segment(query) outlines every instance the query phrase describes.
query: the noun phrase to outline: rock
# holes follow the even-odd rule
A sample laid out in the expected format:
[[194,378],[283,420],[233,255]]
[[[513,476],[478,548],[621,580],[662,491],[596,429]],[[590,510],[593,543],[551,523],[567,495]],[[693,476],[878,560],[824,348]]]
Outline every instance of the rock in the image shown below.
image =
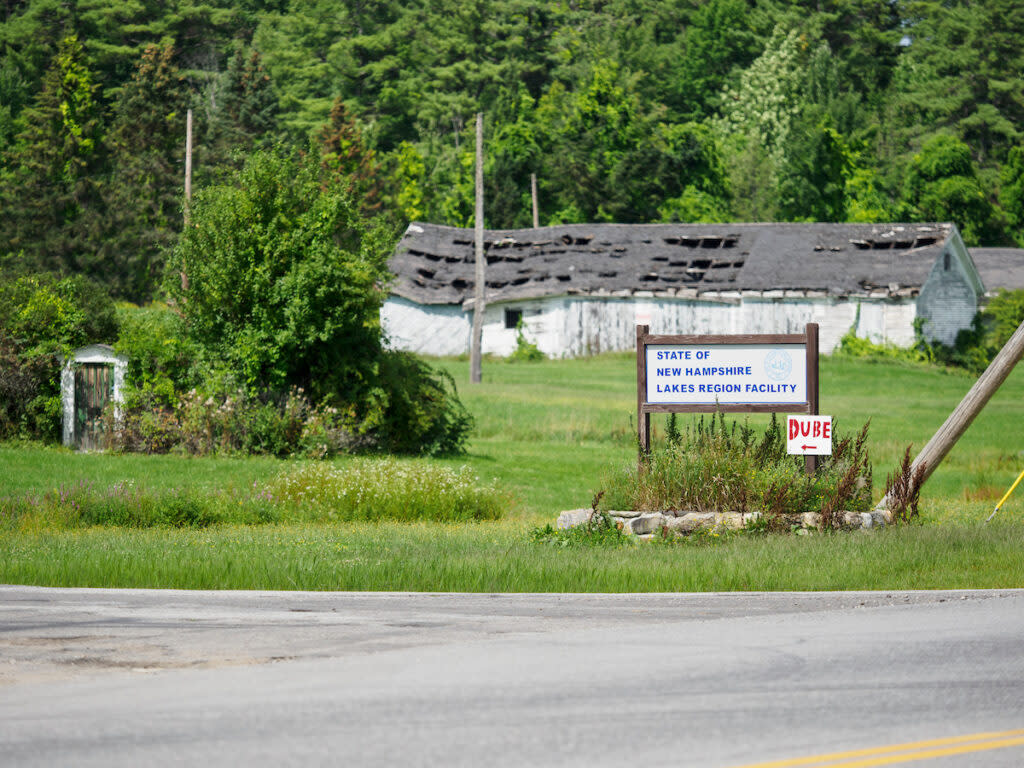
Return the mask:
[[728,529],[737,530],[743,528],[743,516],[741,513],[726,512],[717,514],[716,525],[720,525]]
[[637,517],[644,513],[640,511],[632,510],[614,510],[607,513],[618,519],[627,519]]
[[883,527],[892,523],[892,513],[888,510],[880,510],[876,509],[870,513],[873,523],[877,527]]
[[801,526],[806,529],[809,528],[820,528],[821,518],[820,513],[809,512],[801,514]]
[[715,517],[714,513],[708,513],[686,512],[672,519],[668,520],[667,524],[670,530],[682,534],[687,534],[703,527],[713,527],[715,523]]
[[625,530],[630,533],[640,535],[658,532],[667,522],[666,517],[660,513],[646,513],[634,518],[630,519],[626,525]]
[[873,518],[870,512],[864,512],[860,513],[861,523],[861,528],[864,530],[871,529],[873,526]]
[[845,527],[853,529],[862,527],[862,520],[859,512],[843,512],[842,517]]
[[564,511],[559,514],[556,524],[556,527],[561,530],[568,529],[588,522],[592,513],[592,508]]

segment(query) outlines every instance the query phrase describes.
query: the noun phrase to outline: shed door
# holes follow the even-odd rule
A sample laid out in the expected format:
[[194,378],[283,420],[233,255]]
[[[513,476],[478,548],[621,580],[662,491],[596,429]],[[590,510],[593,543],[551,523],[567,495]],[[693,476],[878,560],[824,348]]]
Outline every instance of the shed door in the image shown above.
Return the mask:
[[81,450],[93,450],[101,447],[102,413],[104,408],[113,396],[113,366],[108,364],[84,363],[75,370],[75,443]]

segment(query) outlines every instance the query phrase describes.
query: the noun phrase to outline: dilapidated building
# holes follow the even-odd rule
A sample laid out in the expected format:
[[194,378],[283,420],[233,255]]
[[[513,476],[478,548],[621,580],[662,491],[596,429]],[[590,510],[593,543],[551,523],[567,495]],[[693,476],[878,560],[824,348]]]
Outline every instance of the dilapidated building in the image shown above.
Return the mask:
[[[822,352],[830,352],[851,327],[862,337],[904,345],[913,342],[915,319],[922,318],[924,334],[949,344],[971,322],[985,289],[955,225],[947,224],[734,223],[730,224],[576,224],[520,230],[491,230],[484,232],[487,263],[483,351],[503,356],[513,351],[520,322],[527,338],[550,356],[563,357],[634,348],[636,324],[649,324],[654,333],[785,333],[802,331],[807,322],[818,322]],[[459,355],[469,350],[474,282],[474,231],[412,222],[389,262],[395,278],[381,319],[392,346],[430,355]]]

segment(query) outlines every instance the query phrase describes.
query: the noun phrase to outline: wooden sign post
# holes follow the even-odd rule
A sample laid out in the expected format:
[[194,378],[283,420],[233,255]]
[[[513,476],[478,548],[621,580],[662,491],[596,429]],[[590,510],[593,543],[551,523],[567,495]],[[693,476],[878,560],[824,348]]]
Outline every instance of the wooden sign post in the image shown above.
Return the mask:
[[[722,335],[651,335],[647,325],[637,325],[637,400],[639,459],[641,464],[650,450],[650,413],[710,413],[723,412],[776,413],[782,411],[817,415],[819,410],[818,347],[818,324],[808,323],[804,334]],[[806,471],[811,475],[816,468],[816,457],[808,454],[805,458]]]

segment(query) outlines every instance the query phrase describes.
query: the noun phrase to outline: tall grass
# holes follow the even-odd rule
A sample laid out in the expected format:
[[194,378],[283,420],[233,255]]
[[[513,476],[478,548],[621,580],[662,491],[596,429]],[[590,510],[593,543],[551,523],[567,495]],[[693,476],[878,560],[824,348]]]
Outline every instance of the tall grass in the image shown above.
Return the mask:
[[531,542],[521,525],[507,522],[458,524],[380,522],[375,524],[272,525],[205,529],[87,529],[49,533],[19,533],[0,537],[0,582],[68,586],[204,589],[366,590],[500,592],[611,592],[988,588],[1024,587],[1024,526],[996,522],[988,526],[906,526],[869,533],[816,535],[807,537],[739,536],[713,546],[662,546],[643,543],[632,546],[557,548]]
[[314,463],[299,464],[265,484],[254,483],[248,490],[207,492],[185,489],[145,489],[128,480],[101,487],[85,481],[39,494],[0,498],[0,530],[55,530],[101,526],[129,528],[170,527],[205,527],[217,524],[257,525],[266,523],[359,520],[403,520],[462,521],[499,519],[509,504],[508,494],[494,483],[480,484],[468,468],[454,469],[417,462],[400,462],[393,459],[364,459],[340,467]]

